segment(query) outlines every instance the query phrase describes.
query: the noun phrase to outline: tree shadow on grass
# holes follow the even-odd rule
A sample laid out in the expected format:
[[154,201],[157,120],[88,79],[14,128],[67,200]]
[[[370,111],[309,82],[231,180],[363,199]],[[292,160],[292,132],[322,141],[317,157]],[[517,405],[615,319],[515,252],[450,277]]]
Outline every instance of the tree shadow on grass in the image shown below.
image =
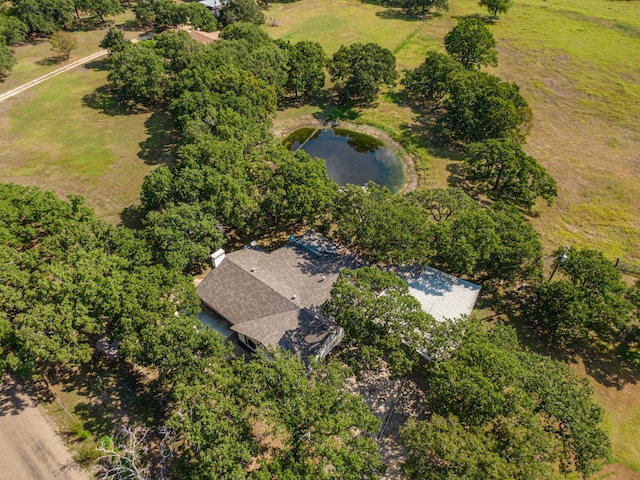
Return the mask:
[[93,60],[83,65],[83,68],[90,70],[97,71],[106,71],[107,69],[106,65],[104,60]]
[[142,28],[140,24],[137,20],[127,20],[122,23],[117,25],[118,28],[124,31],[138,31]]
[[527,288],[516,290],[497,291],[487,300],[492,308],[497,312],[503,322],[514,327],[522,344],[530,350],[540,354],[549,356],[564,363],[582,363],[587,374],[600,384],[606,387],[613,387],[619,390],[629,383],[636,384],[640,379],[640,368],[625,360],[620,347],[614,348],[606,348],[593,339],[577,340],[570,345],[562,346],[557,345],[549,335],[541,328],[536,320],[532,306],[535,302],[535,296],[532,288]]
[[436,122],[437,118],[437,114],[428,108],[414,105],[408,105],[405,101],[404,103],[397,103],[402,106],[410,106],[415,115],[413,121],[409,123],[405,123],[401,125],[403,138],[407,138],[411,143],[424,148],[432,155],[442,158],[448,158],[454,160],[461,160],[461,152],[438,132]]
[[97,17],[88,17],[74,20],[72,24],[68,30],[72,32],[88,32],[98,30],[103,28],[107,26],[107,21],[102,21]]
[[130,205],[132,206],[125,207],[120,214],[122,225],[129,229],[140,230],[144,229],[143,220],[147,213],[147,210],[140,205]]
[[159,418],[163,410],[156,400],[156,396],[152,389],[148,388],[149,381],[138,371],[133,370],[127,363],[115,361],[111,362],[101,359],[79,368],[67,371],[58,377],[58,381],[64,392],[71,393],[81,400],[74,405],[67,406],[81,420],[84,428],[98,435],[111,434],[121,425],[131,423],[153,424],[155,419]]
[[176,130],[167,114],[160,112],[153,112],[145,123],[147,138],[143,141],[139,143],[141,149],[137,156],[150,165],[166,165],[174,163],[176,159],[178,143],[180,138],[179,132]]
[[403,20],[407,22],[415,22],[424,20],[433,17],[430,15],[417,15],[409,14],[399,9],[392,8],[388,8],[388,9],[376,12],[376,17],[386,20]]
[[46,66],[57,65],[62,63],[67,60],[68,60],[68,57],[61,55],[49,57],[36,61],[37,62],[35,63],[41,66]]
[[119,102],[117,96],[112,93],[107,85],[98,88],[93,92],[84,96],[82,99],[82,105],[97,110],[104,114],[112,116],[125,115],[130,115],[144,113],[148,110],[128,103]]

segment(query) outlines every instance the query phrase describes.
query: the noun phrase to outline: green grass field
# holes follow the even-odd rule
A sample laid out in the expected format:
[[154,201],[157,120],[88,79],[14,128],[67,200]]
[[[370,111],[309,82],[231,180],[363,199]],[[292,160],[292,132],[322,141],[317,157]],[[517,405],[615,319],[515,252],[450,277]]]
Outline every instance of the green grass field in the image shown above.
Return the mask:
[[[640,133],[637,127],[640,119],[640,9],[637,2],[615,2],[603,0],[527,0],[515,2],[513,9],[490,26],[498,43],[501,65],[494,72],[506,80],[517,82],[534,110],[534,127],[526,147],[559,180],[560,194],[555,206],[539,205],[532,220],[549,252],[566,243],[599,248],[612,259],[620,257],[640,264],[640,200],[637,194],[640,188]],[[462,15],[487,15],[473,0],[452,1],[448,14],[424,20],[407,19],[401,12],[354,0],[334,1],[330,7],[318,0],[306,0],[298,3],[272,5],[266,16],[277,19],[279,26],[265,28],[274,37],[296,41],[306,39],[320,41],[330,54],[346,42],[374,40],[396,54],[399,69],[413,68],[421,62],[428,48],[442,49],[442,37]],[[425,158],[431,167],[427,185],[446,185],[451,153],[430,144],[429,139],[418,134],[421,128],[414,114],[383,99],[374,109],[363,110],[356,121],[382,126],[401,137],[411,134],[426,146]],[[282,115],[290,118],[295,114],[287,112]]]
[[[506,80],[518,83],[534,112],[534,126],[525,149],[547,167],[559,184],[559,198],[553,206],[537,205],[531,220],[540,234],[548,253],[564,243],[601,249],[611,260],[620,257],[640,264],[640,128],[640,3],[599,0],[516,0],[510,12],[489,25],[498,43],[500,65],[493,72]],[[319,0],[305,0],[296,3],[272,6],[266,15],[277,19],[279,26],[265,28],[274,38],[319,41],[330,54],[345,42],[373,40],[395,52],[400,70],[420,65],[428,48],[442,49],[442,38],[461,16],[487,14],[472,0],[452,1],[448,14],[421,21],[407,19],[399,12],[355,0],[342,0],[329,5]],[[627,380],[614,385],[602,379],[617,377],[616,365],[603,365],[599,376],[579,364],[576,371],[590,379],[598,402],[605,408],[606,424],[614,445],[613,463],[597,478],[620,479],[640,478],[640,446],[636,437],[640,429],[640,373],[631,374]],[[389,101],[383,96],[376,108],[360,110],[352,121],[373,124],[410,143],[428,167],[425,184],[432,186],[448,185],[452,153],[432,141],[414,113]],[[296,116],[296,110],[280,111],[279,120],[290,123]],[[314,113],[307,107],[298,112],[301,116]]]
[[[541,235],[547,253],[566,243],[597,248],[613,259],[620,257],[640,265],[640,115],[640,2],[599,0],[516,0],[513,9],[490,26],[498,43],[500,66],[493,70],[504,79],[518,83],[534,112],[534,126],[525,149],[547,167],[559,182],[559,198],[553,206],[538,205],[531,220]],[[100,216],[117,224],[120,210],[136,201],[142,180],[155,164],[172,160],[172,132],[168,118],[146,112],[127,112],[100,93],[107,76],[98,63],[63,74],[0,104],[0,171],[2,180],[38,185],[62,195],[81,193]],[[304,0],[288,4],[271,4],[265,15],[277,20],[279,27],[264,27],[275,38],[319,40],[330,54],[344,43],[374,41],[394,51],[400,69],[415,68],[430,48],[441,49],[442,37],[462,15],[487,15],[474,0],[454,0],[448,13],[428,19],[411,19],[396,11],[357,0]],[[637,376],[613,387],[578,365],[578,371],[589,376],[595,388],[597,401],[606,408],[606,422],[614,444],[614,464],[601,478],[640,478],[640,445],[636,437],[640,427],[640,384]],[[449,167],[456,161],[451,151],[433,141],[415,113],[390,101],[391,95],[384,95],[376,107],[357,111],[355,121],[381,127],[406,144],[409,150],[423,158],[423,183],[432,186],[445,186],[450,178]],[[57,67],[46,62],[53,55],[46,43],[17,48],[18,63],[12,75],[0,86],[0,94]],[[82,45],[72,56],[72,61],[97,50],[104,31],[77,32]],[[319,107],[306,106],[298,110],[280,111],[279,121],[293,122],[300,117],[321,111]],[[609,365],[609,375],[617,374]]]
[[[163,114],[129,111],[116,103],[104,90],[106,74],[100,61],[73,69],[36,86],[0,104],[0,170],[2,180],[41,187],[55,191],[62,197],[72,193],[84,195],[98,216],[119,224],[121,209],[136,202],[143,178],[155,165],[173,161],[172,144],[175,140],[170,120]],[[0,88],[0,92],[6,91],[56,68],[61,65],[48,65],[46,60],[52,55],[47,44],[41,42],[35,45],[18,47],[17,52],[18,64],[15,71]],[[105,32],[104,28],[98,31],[78,32],[80,47],[73,55],[70,62],[99,50],[98,44]],[[126,22],[131,12],[120,17],[121,22]],[[130,32],[130,37],[138,36],[138,32]]]

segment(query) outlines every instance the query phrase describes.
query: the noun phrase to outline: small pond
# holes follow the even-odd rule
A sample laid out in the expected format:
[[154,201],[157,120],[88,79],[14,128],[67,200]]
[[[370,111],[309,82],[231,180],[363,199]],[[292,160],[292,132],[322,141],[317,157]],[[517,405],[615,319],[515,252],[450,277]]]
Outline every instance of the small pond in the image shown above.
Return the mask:
[[328,175],[333,181],[342,186],[347,184],[364,185],[369,181],[385,186],[395,193],[401,188],[404,182],[404,175],[402,162],[394,150],[379,140],[367,135],[340,128],[326,128],[318,129],[310,127],[297,130],[285,138],[285,144],[292,152],[300,148],[315,158],[320,158],[325,161]]

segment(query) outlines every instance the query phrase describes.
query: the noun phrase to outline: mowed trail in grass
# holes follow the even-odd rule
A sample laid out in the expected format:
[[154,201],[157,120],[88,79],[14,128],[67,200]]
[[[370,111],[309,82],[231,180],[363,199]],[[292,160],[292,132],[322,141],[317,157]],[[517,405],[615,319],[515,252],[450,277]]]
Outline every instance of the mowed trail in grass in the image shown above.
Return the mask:
[[[559,182],[559,198],[553,206],[537,205],[531,220],[540,234],[547,252],[567,243],[575,246],[601,249],[612,261],[619,256],[640,265],[640,94],[640,3],[597,0],[518,0],[510,11],[489,26],[497,41],[500,65],[491,71],[505,80],[518,83],[534,112],[534,126],[525,149],[542,163]],[[331,55],[342,43],[374,41],[394,51],[400,68],[414,68],[421,63],[428,48],[442,49],[442,38],[462,15],[487,15],[473,0],[456,0],[447,14],[424,21],[408,20],[398,12],[355,0],[328,3],[321,0],[304,0],[290,4],[274,4],[266,14],[277,19],[279,26],[265,29],[275,38],[319,41]],[[614,444],[614,462],[598,478],[640,479],[640,443],[637,438],[640,427],[640,383],[632,377],[612,387],[578,364],[577,373],[588,377],[594,387],[596,400],[605,408],[605,423]],[[375,108],[357,110],[358,118],[351,121],[370,123],[411,141],[423,143],[417,150],[429,165],[424,184],[431,186],[446,186],[450,178],[450,167],[456,163],[455,154],[430,139],[420,117],[407,108],[396,105],[383,95]],[[292,124],[297,111],[287,110],[279,113],[279,120]],[[319,111],[305,107],[299,111],[301,117]],[[615,375],[617,367],[606,364],[603,369]]]
[[157,164],[172,160],[170,152],[165,150],[164,132],[172,132],[171,124],[165,116],[156,114],[128,112],[113,102],[110,97],[96,90],[106,84],[106,72],[101,69],[101,62],[95,62],[60,75],[0,104],[0,173],[3,181],[31,185],[54,191],[63,198],[69,194],[82,194],[100,217],[117,224],[123,208],[136,202],[144,176]]

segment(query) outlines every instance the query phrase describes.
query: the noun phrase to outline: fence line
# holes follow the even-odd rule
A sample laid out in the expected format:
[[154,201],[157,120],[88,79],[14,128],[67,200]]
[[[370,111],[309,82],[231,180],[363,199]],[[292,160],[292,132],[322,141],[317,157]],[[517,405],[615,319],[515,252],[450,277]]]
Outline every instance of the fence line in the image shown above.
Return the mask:
[[626,273],[637,275],[640,275],[640,266],[627,263],[622,261],[621,262],[619,257],[615,263],[615,268],[616,268]]

